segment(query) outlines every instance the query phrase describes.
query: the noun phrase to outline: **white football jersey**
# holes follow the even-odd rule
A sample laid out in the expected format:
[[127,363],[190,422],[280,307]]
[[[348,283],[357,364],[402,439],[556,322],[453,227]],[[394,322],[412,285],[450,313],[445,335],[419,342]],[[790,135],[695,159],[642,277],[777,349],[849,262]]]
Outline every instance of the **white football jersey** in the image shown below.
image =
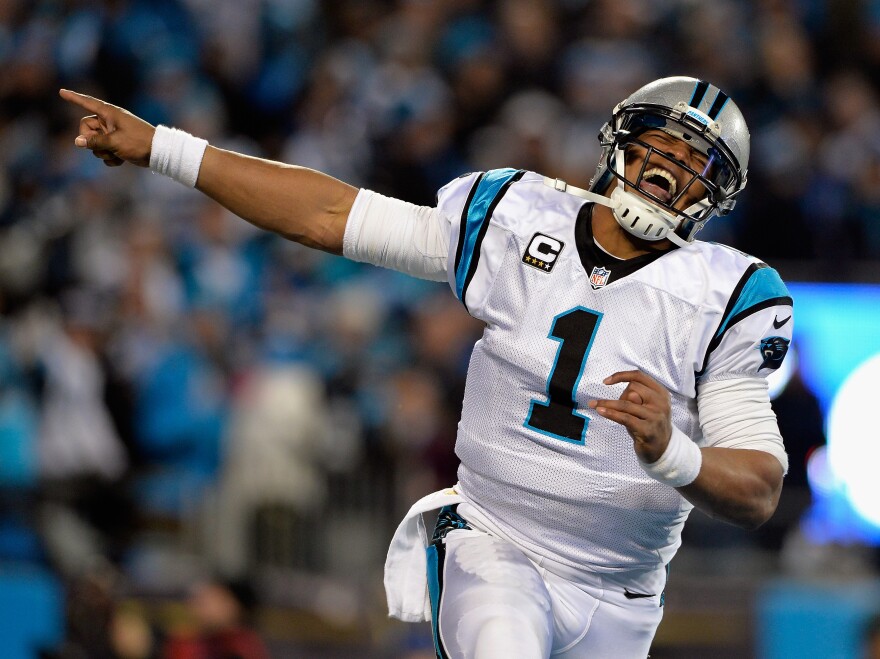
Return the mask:
[[619,397],[626,385],[605,386],[602,379],[618,371],[639,369],[670,391],[673,423],[700,446],[710,445],[701,433],[696,406],[696,386],[700,381],[765,376],[781,364],[791,338],[792,300],[777,273],[756,259],[722,245],[697,241],[687,247],[622,261],[603,252],[592,238],[589,203],[545,184],[542,175],[508,169],[462,176],[439,191],[438,209],[450,224],[448,282],[469,313],[488,325],[471,358],[456,446],[462,493],[512,538],[532,550],[567,565],[601,571],[648,569],[669,562],[680,543],[680,532],[692,506],[675,489],[651,479],[639,466],[627,429],[590,411],[590,399]]

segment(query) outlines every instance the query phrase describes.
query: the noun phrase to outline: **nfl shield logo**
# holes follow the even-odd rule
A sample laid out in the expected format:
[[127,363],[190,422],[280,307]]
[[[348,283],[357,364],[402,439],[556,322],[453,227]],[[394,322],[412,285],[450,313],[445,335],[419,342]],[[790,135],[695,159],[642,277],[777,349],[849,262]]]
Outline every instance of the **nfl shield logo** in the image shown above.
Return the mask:
[[611,271],[599,266],[593,267],[590,277],[590,284],[594,290],[605,286],[611,273]]

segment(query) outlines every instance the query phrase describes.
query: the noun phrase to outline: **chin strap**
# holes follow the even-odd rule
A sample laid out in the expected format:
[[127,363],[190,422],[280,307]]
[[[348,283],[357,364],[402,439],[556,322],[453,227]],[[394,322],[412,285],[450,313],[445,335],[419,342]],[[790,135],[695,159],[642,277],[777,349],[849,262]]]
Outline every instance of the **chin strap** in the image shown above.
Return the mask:
[[560,179],[553,179],[548,177],[544,177],[543,181],[545,185],[553,188],[558,191],[574,195],[592,202],[609,207],[613,210],[619,205],[613,202],[609,198],[569,184]]
[[[563,180],[544,177],[544,184],[558,191],[567,193],[610,208],[616,220],[626,231],[639,238],[650,241],[654,241],[666,238],[679,247],[685,247],[691,244],[677,235],[672,227],[675,217],[661,210],[646,200],[624,190],[619,185],[613,190],[611,198],[568,184]],[[645,216],[654,219],[663,225],[660,231],[661,235],[655,237],[647,233],[653,229],[654,224],[649,221],[647,227],[644,232],[637,232],[633,229],[637,226],[641,228],[645,223]],[[626,219],[632,212],[635,219],[630,223]]]

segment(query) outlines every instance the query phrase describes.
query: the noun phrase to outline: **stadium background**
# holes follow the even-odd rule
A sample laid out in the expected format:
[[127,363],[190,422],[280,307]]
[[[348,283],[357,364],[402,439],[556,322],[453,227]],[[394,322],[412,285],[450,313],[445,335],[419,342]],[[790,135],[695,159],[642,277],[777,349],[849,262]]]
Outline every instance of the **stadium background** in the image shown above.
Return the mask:
[[80,113],[57,98],[61,86],[103,97],[155,123],[173,124],[228,148],[320,169],[356,185],[430,205],[440,185],[464,172],[504,166],[533,169],[583,186],[598,161],[597,131],[617,102],[652,78],[681,73],[712,80],[735,98],[750,123],[753,138],[748,189],[731,217],[714,220],[700,237],[725,242],[766,259],[794,286],[797,366],[775,404],[793,463],[777,516],[757,533],[744,533],[694,512],[677,557],[653,657],[859,657],[880,598],[877,582],[880,489],[872,475],[880,443],[871,407],[880,383],[876,357],[880,349],[880,3],[870,0],[497,0],[327,1],[305,0],[6,0],[0,3],[0,644],[4,658],[160,656],[166,638],[197,631],[192,588],[206,580],[232,581],[249,605],[252,623],[277,657],[429,657],[429,631],[386,620],[380,574],[386,544],[408,501],[454,481],[454,431],[470,347],[480,331],[445,287],[350,263],[262,234],[191,191],[137,168],[110,169],[72,146]]

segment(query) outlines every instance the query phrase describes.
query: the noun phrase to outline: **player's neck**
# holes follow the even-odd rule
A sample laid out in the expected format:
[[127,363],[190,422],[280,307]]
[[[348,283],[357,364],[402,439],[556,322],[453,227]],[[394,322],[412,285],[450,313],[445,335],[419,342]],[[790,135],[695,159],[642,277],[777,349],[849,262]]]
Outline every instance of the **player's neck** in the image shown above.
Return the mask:
[[673,245],[666,239],[652,243],[638,239],[624,230],[613,216],[611,210],[604,206],[594,204],[592,210],[592,232],[595,240],[602,250],[615,257],[624,260],[659,251],[666,251]]

